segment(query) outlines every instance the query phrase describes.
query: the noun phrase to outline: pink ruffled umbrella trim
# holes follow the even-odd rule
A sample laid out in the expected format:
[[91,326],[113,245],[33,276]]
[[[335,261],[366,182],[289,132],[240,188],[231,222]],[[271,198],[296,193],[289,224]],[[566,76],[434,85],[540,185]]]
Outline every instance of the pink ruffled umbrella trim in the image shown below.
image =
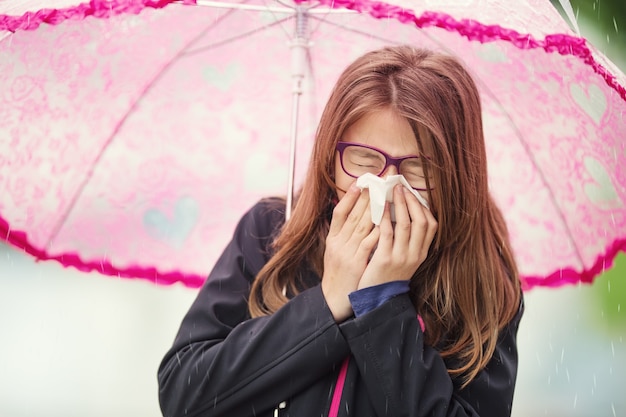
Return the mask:
[[591,268],[579,272],[571,268],[560,269],[546,276],[521,276],[523,290],[528,290],[535,287],[558,287],[567,284],[571,284],[584,283],[589,284],[593,283],[594,278],[612,267],[615,258],[619,252],[626,252],[626,239],[617,239],[610,245],[604,255],[599,256]]
[[[0,216],[0,235],[4,235],[7,242],[33,256],[38,260],[56,260],[65,267],[72,267],[84,272],[91,272],[96,271],[104,275],[128,278],[137,278],[148,279],[156,284],[167,285],[180,282],[189,287],[194,288],[200,287],[204,282],[206,277],[195,274],[186,274],[180,271],[160,272],[155,268],[142,267],[138,265],[124,268],[115,267],[108,261],[103,260],[95,261],[84,261],[77,253],[70,253],[59,255],[51,255],[46,252],[31,245],[28,240],[26,233],[19,231],[11,231],[7,222]],[[620,251],[626,253],[626,239],[617,239],[609,247],[605,254],[598,257],[592,267],[579,272],[571,268],[560,269],[544,277],[540,276],[521,276],[523,289],[527,291],[535,287],[557,287],[567,284],[587,283],[591,284],[596,276],[611,268],[614,260]]]
[[[513,30],[496,25],[485,25],[473,20],[457,20],[448,14],[437,12],[425,12],[419,17],[409,10],[384,3],[364,0],[321,0],[320,3],[332,8],[345,8],[369,14],[376,18],[394,18],[403,23],[411,23],[420,28],[432,26],[455,32],[471,40],[483,43],[500,40],[509,42],[520,49],[542,49],[549,53],[556,53],[578,57],[598,74],[626,101],[626,88],[618,83],[617,79],[594,59],[585,39],[563,34],[548,35],[542,40],[538,40],[527,34],[521,34]],[[8,222],[0,215],[0,235],[4,235],[6,241],[30,254],[39,260],[56,260],[66,267],[72,267],[85,272],[97,271],[101,274],[129,278],[144,278],[158,284],[169,284],[180,282],[189,287],[200,287],[205,280],[205,276],[184,273],[179,271],[161,272],[156,269],[137,266],[119,268],[104,260],[94,261],[83,260],[76,252],[59,255],[49,255],[46,250],[37,248],[29,243],[26,232],[11,230]],[[17,30],[33,30],[45,23],[55,25],[67,20],[79,20],[89,16],[104,18],[126,13],[137,14],[146,8],[163,8],[175,0],[91,0],[90,2],[63,9],[44,9],[19,16],[0,15],[0,30],[15,32]],[[537,286],[557,287],[564,284],[591,283],[594,277],[612,266],[614,259],[620,251],[626,252],[626,239],[617,239],[608,248],[604,255],[599,256],[592,267],[579,272],[571,268],[556,271],[544,277],[538,276],[530,276],[522,277],[525,291]],[[184,0],[183,4],[195,4],[196,0]]]
[[46,261],[51,260],[57,261],[65,267],[73,267],[83,272],[91,272],[95,271],[105,275],[127,278],[137,278],[148,279],[156,284],[167,285],[180,282],[189,287],[195,288],[200,287],[204,282],[207,276],[202,276],[195,274],[186,274],[179,271],[161,272],[152,267],[150,268],[142,267],[137,265],[124,268],[120,268],[113,265],[108,261],[104,260],[92,261],[83,260],[77,253],[67,253],[59,255],[50,255],[47,251],[37,248],[30,244],[25,232],[11,230],[7,221],[0,216],[0,234],[7,242],[40,260]]
[[626,101],[626,88],[618,83],[615,77],[594,59],[585,39],[563,34],[547,35],[544,40],[538,40],[529,34],[521,34],[514,30],[504,28],[498,25],[484,25],[477,21],[467,19],[457,20],[448,14],[437,12],[424,12],[419,18],[412,11],[384,3],[364,0],[320,0],[321,3],[334,8],[345,8],[369,14],[376,18],[394,18],[403,23],[412,23],[421,28],[433,26],[460,34],[470,40],[485,43],[495,41],[506,41],[521,49],[542,49],[549,53],[557,52],[562,55],[571,55],[580,58],[605,80],[608,85],[617,91],[622,99]]
[[[35,12],[28,12],[21,16],[16,16],[0,15],[0,30],[6,30],[13,32],[20,30],[32,30],[37,29],[43,23],[54,25],[60,24],[66,20],[80,20],[86,17],[91,16],[98,18],[107,18],[121,14],[137,14],[146,8],[163,8],[175,0],[91,0],[91,1],[67,8],[59,9],[41,9]],[[184,4],[195,4],[195,0],[185,0]]]

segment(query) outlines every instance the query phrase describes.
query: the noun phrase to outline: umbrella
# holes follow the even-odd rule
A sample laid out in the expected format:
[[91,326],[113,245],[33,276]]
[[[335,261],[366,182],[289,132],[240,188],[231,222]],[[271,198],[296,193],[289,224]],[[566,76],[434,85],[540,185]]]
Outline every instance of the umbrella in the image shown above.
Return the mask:
[[[196,1],[140,0],[96,0],[82,4],[61,0],[44,9],[31,0],[0,9],[0,153],[0,237],[40,259],[55,259],[65,265],[115,276],[146,278],[158,283],[182,282],[191,286],[200,286],[231,234],[237,220],[257,199],[270,194],[290,194],[293,187],[306,186],[302,180],[321,107],[340,71],[362,52],[390,44],[405,43],[440,50],[459,56],[475,76],[483,101],[491,190],[506,217],[525,287],[592,281],[626,245],[626,146],[624,142],[626,102],[625,76],[594,48],[572,31],[548,2],[530,0],[513,4],[489,0],[376,2],[368,0],[344,0],[289,3],[252,0],[244,3]],[[297,147],[290,146],[297,135]]]

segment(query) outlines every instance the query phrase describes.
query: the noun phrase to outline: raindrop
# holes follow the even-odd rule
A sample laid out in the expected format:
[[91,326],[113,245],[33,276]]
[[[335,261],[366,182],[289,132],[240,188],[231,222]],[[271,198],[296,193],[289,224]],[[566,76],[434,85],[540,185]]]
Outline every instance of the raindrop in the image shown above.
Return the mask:
[[575,393],[573,408],[576,408],[578,395],[576,394]]
[[614,417],[616,417],[616,413],[614,405],[614,403],[611,403],[612,412]]
[[563,364],[564,356],[564,348],[562,348],[560,362],[561,360],[561,364]]
[[615,28],[616,33],[618,33],[618,28],[617,23],[615,17],[613,17],[614,28]]
[[568,383],[571,382],[570,376],[568,368],[565,369],[565,370]]
[[615,350],[613,341],[611,341],[612,356],[615,357]]

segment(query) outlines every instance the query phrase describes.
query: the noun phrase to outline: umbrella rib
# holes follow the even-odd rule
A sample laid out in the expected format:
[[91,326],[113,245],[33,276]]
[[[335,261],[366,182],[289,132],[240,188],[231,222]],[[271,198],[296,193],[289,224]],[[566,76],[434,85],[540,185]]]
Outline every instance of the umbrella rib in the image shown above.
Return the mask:
[[147,84],[126,113],[120,120],[104,143],[89,170],[81,182],[76,192],[71,199],[68,208],[56,223],[51,234],[44,247],[47,252],[54,241],[76,205],[86,186],[92,177],[95,170],[99,164],[105,152],[126,122],[131,114],[133,114],[141,101],[145,96],[163,76],[167,71],[180,57],[184,56],[187,49],[200,39],[205,36],[207,32],[233,12],[233,10],[229,10],[209,25],[200,31],[200,33],[180,48],[180,50],[169,59],[155,75],[151,81]]
[[[265,12],[284,13],[288,14],[293,13],[293,8],[288,7],[279,1],[277,3],[281,4],[285,7],[280,8],[268,6],[261,6],[249,5],[245,2],[239,3],[229,3],[221,1],[201,0],[196,0],[196,6],[203,7],[219,8],[235,10]],[[177,0],[174,4],[184,5],[183,0]]]
[[[278,17],[277,17],[276,13],[273,12],[271,7],[267,5],[267,0],[263,0],[266,5],[270,14],[272,15],[275,20],[279,21]],[[285,27],[281,24],[279,25],[281,29],[285,34],[288,40],[290,37],[289,33]],[[296,11],[295,7],[291,7],[291,17],[293,18],[295,15]],[[282,5],[285,6],[287,5],[280,0],[273,0]]]
[[[267,12],[288,14],[292,14],[296,8],[281,0],[273,0],[277,3],[281,4],[283,7],[262,6],[248,5],[244,2],[240,3],[230,3],[222,1],[204,0],[196,0],[196,6],[239,10],[255,12]],[[358,14],[359,12],[355,10],[334,8],[333,7],[325,8],[318,8],[321,4],[319,2],[306,8],[307,12],[313,14],[323,14],[328,15],[329,13],[336,14]],[[173,0],[172,4],[179,5],[184,5],[184,0]]]
[[379,40],[391,44],[399,44],[399,42],[380,36],[372,34],[374,33],[364,31],[350,27],[345,25],[330,21],[322,19],[316,16],[310,16],[311,18],[319,21],[320,22],[316,29],[323,23],[340,28],[341,29],[357,34],[362,35],[368,38],[373,39]]
[[541,180],[548,192],[549,197],[564,227],[565,232],[573,246],[576,256],[582,267],[584,267],[584,261],[581,253],[577,245],[569,225],[564,216],[560,206],[557,201],[554,191],[547,180],[547,178],[531,152],[527,142],[523,138],[517,125],[487,85],[481,78],[481,83],[485,91],[492,99],[505,116],[513,128],[513,130],[517,139]]
[[280,25],[285,22],[294,18],[290,16],[273,22],[264,26],[243,33],[212,44],[202,46],[194,49],[186,50],[180,53],[180,57],[184,56],[186,57],[192,55],[227,44],[250,36],[263,31],[277,25]]

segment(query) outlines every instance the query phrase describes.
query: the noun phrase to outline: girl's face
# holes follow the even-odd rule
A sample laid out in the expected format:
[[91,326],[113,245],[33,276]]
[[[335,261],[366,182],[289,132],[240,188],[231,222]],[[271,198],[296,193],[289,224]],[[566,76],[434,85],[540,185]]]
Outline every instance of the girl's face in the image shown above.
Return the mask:
[[[390,108],[370,112],[351,125],[346,131],[341,139],[341,142],[356,143],[373,147],[381,150],[392,157],[400,157],[412,155],[421,155],[413,130],[407,120],[400,116]],[[342,167],[340,154],[337,150],[335,158],[335,183],[338,188],[338,193],[339,200],[344,196],[345,192],[356,179],[346,173]],[[395,175],[399,174],[395,166],[391,165],[378,176],[384,178],[390,175]],[[420,191],[423,197],[428,199],[428,192]]]

